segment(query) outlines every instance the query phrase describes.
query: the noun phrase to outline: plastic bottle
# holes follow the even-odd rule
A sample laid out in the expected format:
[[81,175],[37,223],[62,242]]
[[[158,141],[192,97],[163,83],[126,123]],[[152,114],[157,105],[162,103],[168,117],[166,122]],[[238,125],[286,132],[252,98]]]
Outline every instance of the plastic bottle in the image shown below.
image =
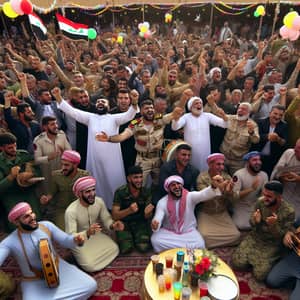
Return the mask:
[[183,269],[182,279],[182,283],[183,287],[187,287],[189,284],[189,264],[188,262],[184,262]]

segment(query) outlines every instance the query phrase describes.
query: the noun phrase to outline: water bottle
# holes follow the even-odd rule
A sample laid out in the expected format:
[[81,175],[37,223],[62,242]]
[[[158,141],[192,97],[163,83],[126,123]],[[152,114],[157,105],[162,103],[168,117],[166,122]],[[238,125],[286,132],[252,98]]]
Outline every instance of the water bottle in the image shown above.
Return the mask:
[[189,284],[189,263],[185,261],[183,267],[182,282],[183,287],[187,287]]

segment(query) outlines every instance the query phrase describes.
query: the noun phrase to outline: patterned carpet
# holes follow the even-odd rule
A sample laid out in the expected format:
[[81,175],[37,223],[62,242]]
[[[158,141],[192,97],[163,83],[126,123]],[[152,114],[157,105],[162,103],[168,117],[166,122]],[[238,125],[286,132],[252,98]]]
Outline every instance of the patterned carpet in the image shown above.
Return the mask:
[[[101,271],[91,274],[98,281],[98,289],[94,296],[89,300],[142,300],[142,292],[143,274],[152,253],[142,255],[135,253],[130,255],[117,257],[108,267]],[[263,284],[258,283],[253,277],[250,272],[235,272],[239,282],[240,290],[240,300],[288,300],[289,291],[284,289],[278,290],[273,290],[269,289]],[[20,277],[20,271],[14,259],[10,257],[5,262],[1,269],[6,272],[8,272],[18,281]],[[229,263],[233,248],[228,247],[215,250],[215,251],[225,262]],[[21,298],[19,288],[15,295],[9,300],[20,300]],[[60,250],[61,255],[70,258],[70,252]]]

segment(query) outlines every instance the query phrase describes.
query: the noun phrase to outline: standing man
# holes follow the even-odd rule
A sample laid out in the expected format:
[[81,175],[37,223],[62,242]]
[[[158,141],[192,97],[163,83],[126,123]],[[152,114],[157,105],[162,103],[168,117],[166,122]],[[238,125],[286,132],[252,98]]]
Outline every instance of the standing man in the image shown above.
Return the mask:
[[241,103],[237,111],[237,115],[227,115],[227,130],[220,148],[221,152],[226,156],[225,165],[230,175],[233,175],[237,170],[242,169],[244,165],[243,156],[249,152],[251,145],[259,142],[260,136],[259,138],[258,128],[257,124],[251,119],[249,118],[251,111],[251,104],[247,103]]
[[258,151],[253,151],[246,154],[243,158],[246,163],[244,168],[241,169],[234,173],[233,178],[234,186],[233,188],[234,192],[238,194],[238,198],[233,203],[233,211],[232,218],[237,227],[241,230],[248,230],[252,228],[249,221],[254,208],[256,202],[261,193],[263,187],[268,180],[268,175],[263,171],[261,171],[262,163],[261,159],[261,155]]
[[210,133],[210,125],[220,126],[218,127],[226,128],[227,124],[224,120],[210,113],[203,112],[203,105],[202,100],[198,97],[191,97],[188,102],[187,106],[190,112],[185,114],[176,121],[175,119],[172,123],[172,129],[177,130],[183,127],[184,129],[184,140],[191,145],[192,149],[192,157],[191,161],[192,165],[196,168],[201,172],[207,170],[207,164],[206,160],[208,156],[211,152]]
[[225,156],[221,153],[213,153],[207,157],[208,170],[200,173],[197,179],[197,190],[201,191],[212,184],[212,179],[217,175],[221,176],[225,181],[227,185],[226,193],[211,198],[210,201],[200,203],[197,212],[198,229],[204,239],[206,247],[207,249],[228,245],[234,245],[238,243],[240,237],[240,233],[236,227],[229,213],[231,208],[234,195],[232,192],[232,185],[231,178],[224,170]]
[[[34,166],[33,157],[26,150],[17,150],[16,141],[15,136],[9,133],[2,133],[0,136],[0,146],[3,150],[0,154],[0,193],[1,205],[4,210],[4,216],[6,217],[11,208],[18,203],[20,199],[24,199],[34,207],[38,218],[40,217],[40,212],[39,203],[35,193],[35,186],[33,182],[27,181],[31,178],[39,175],[39,170]],[[16,228],[11,223],[7,224],[7,229],[11,231]]]
[[223,183],[222,177],[216,176],[212,181],[212,186],[206,188],[199,192],[189,192],[183,188],[184,182],[180,176],[175,175],[167,178],[165,181],[164,187],[168,194],[159,200],[156,208],[155,215],[151,223],[152,230],[154,231],[151,237],[151,242],[155,252],[159,252],[173,248],[186,248],[187,246],[190,248],[205,248],[205,243],[202,237],[196,227],[197,225],[194,213],[195,206],[199,203],[210,199],[220,194],[220,189]]
[[260,140],[258,144],[253,145],[253,150],[261,151],[262,157],[262,168],[270,177],[274,167],[278,161],[280,157],[284,151],[287,143],[288,133],[288,127],[286,123],[282,121],[285,111],[285,107],[280,105],[274,105],[271,110],[269,117],[258,121],[258,126],[259,130]]
[[72,190],[72,186],[77,179],[89,175],[88,171],[78,168],[81,158],[79,153],[75,151],[71,150],[65,150],[61,157],[61,169],[52,172],[52,180],[50,189],[50,193],[47,195],[42,195],[40,199],[41,204],[45,205],[49,204],[47,207],[48,213],[47,217],[55,223],[55,225],[64,230],[65,228],[64,218],[66,209],[76,198]]
[[255,205],[254,211],[250,219],[251,231],[236,249],[232,256],[232,267],[239,269],[243,269],[252,266],[253,268],[253,276],[259,281],[263,281],[271,269],[275,261],[280,257],[281,244],[285,233],[292,225],[295,219],[294,209],[285,201],[282,198],[283,187],[281,183],[277,181],[270,181],[265,184],[263,190],[261,199],[260,197]]
[[102,132],[97,135],[97,139],[104,142],[119,143],[133,136],[135,139],[135,148],[137,151],[137,155],[135,164],[142,167],[144,180],[143,185],[146,184],[148,175],[151,175],[153,184],[156,185],[158,184],[159,169],[161,164],[160,153],[164,139],[164,129],[166,124],[170,123],[172,119],[178,119],[182,112],[182,109],[178,107],[173,110],[173,112],[165,115],[159,115],[156,119],[155,116],[154,108],[152,100],[146,100],[141,103],[141,118],[134,119],[126,129],[120,134],[112,136],[105,132]]
[[199,172],[196,168],[192,166],[190,162],[192,149],[191,146],[186,143],[181,143],[176,147],[176,151],[175,158],[170,161],[166,162],[162,165],[160,169],[159,180],[158,188],[159,188],[158,194],[155,198],[156,202],[161,198],[167,194],[164,188],[164,183],[167,178],[172,175],[177,175],[183,178],[184,182],[184,188],[189,191],[196,190],[196,186],[197,186],[196,182]]
[[57,170],[61,168],[61,155],[64,150],[70,150],[71,147],[64,132],[58,129],[57,118],[50,116],[43,117],[41,122],[43,130],[43,132],[34,139],[34,150],[35,163],[41,166],[42,175],[45,177],[45,181],[43,183],[43,192],[48,194],[51,184],[51,177],[52,171]]
[[[58,242],[60,246],[73,249],[76,245],[81,246],[85,243],[81,235],[69,235],[60,230],[52,223],[47,221],[37,222],[35,214],[29,204],[25,202],[20,202],[9,211],[8,220],[17,226],[17,229],[13,232],[0,243],[0,265],[2,265],[6,258],[10,255],[14,256],[20,267],[23,278],[21,282],[22,298],[24,300],[42,299],[46,300],[71,299],[88,299],[97,290],[97,285],[94,279],[74,266],[68,263],[56,254],[53,245],[53,241]],[[59,275],[59,285],[54,288],[48,288],[42,272],[42,264],[39,253],[39,241],[42,239],[47,239],[50,247],[58,264],[57,267]]]
[[116,144],[110,144],[98,143],[95,139],[98,132],[105,131],[110,135],[114,135],[118,134],[119,126],[131,120],[137,112],[138,108],[137,104],[138,100],[138,94],[135,90],[131,92],[132,98],[132,104],[127,112],[113,115],[109,114],[109,105],[107,100],[103,99],[98,99],[96,105],[96,109],[95,113],[91,113],[75,109],[62,99],[60,88],[55,88],[51,91],[59,104],[60,109],[68,115],[72,116],[77,121],[88,126],[88,138],[87,161],[86,169],[94,176],[102,179],[97,182],[96,190],[98,195],[104,199],[108,209],[111,209],[115,190],[120,186],[126,182],[125,175],[121,153],[120,145]]
[[96,179],[90,176],[86,176],[76,180],[73,186],[73,191],[77,199],[69,205],[65,213],[65,218],[66,232],[75,235],[79,233],[85,237],[86,242],[84,247],[77,247],[72,249],[72,252],[77,262],[81,268],[88,272],[94,272],[102,269],[112,262],[119,252],[117,244],[106,234],[101,232],[102,228],[100,222],[105,226],[106,230],[113,230],[118,231],[124,229],[124,224],[120,221],[113,221],[102,199],[96,196],[95,187],[96,189]]
[[150,189],[144,188],[143,185],[143,172],[140,166],[133,166],[128,169],[127,185],[122,186],[116,190],[112,210],[112,215],[114,220],[120,220],[124,223],[125,227],[124,231],[116,232],[117,239],[120,249],[121,254],[129,253],[134,247],[141,253],[148,251],[151,247],[150,239],[151,231],[149,218],[151,218],[154,207],[151,202],[152,195]]

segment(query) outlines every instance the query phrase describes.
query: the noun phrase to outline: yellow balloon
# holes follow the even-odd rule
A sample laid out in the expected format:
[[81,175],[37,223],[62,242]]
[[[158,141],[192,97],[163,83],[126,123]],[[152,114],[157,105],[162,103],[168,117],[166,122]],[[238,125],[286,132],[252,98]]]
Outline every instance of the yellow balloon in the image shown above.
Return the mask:
[[117,43],[122,44],[123,42],[123,36],[118,36],[117,39]]
[[5,2],[3,5],[3,11],[6,16],[10,18],[14,18],[18,17],[18,15],[12,8],[10,2]]
[[298,14],[296,11],[291,11],[293,12],[290,12],[284,17],[283,22],[286,27],[291,28],[293,27],[293,22],[296,16],[297,18]]
[[148,31],[146,30],[148,30],[146,26],[143,25],[142,27],[141,25],[140,32],[144,33]]

